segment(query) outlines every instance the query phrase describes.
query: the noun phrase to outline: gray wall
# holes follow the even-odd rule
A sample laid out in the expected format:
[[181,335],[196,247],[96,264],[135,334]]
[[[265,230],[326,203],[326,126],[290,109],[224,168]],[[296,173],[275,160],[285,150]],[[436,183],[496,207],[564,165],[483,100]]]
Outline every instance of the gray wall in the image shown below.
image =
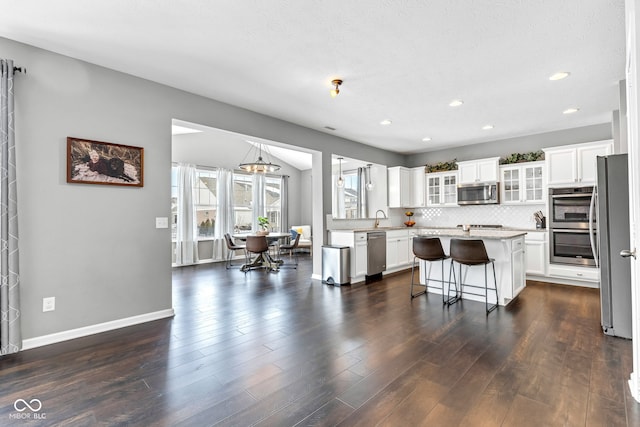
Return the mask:
[[[171,120],[176,119],[322,151],[322,187],[330,186],[331,152],[382,164],[402,164],[402,156],[339,138],[121,73],[5,39],[0,37],[0,53],[29,71],[15,78],[18,200],[20,227],[21,301],[23,337],[27,339],[171,308],[171,262],[169,229],[155,229],[155,217],[168,217],[170,208]],[[70,136],[145,147],[144,188],[91,185],[66,184],[66,136]],[[42,297],[56,296],[56,311],[42,313]],[[323,191],[323,215],[331,212],[331,192]],[[313,232],[316,239],[323,233]]]
[[524,153],[538,150],[542,148],[579,143],[612,139],[612,126],[610,122],[596,125],[526,136],[518,137],[459,147],[406,156],[405,161],[407,166],[412,167],[456,159],[460,161],[494,157],[502,157],[514,153]]

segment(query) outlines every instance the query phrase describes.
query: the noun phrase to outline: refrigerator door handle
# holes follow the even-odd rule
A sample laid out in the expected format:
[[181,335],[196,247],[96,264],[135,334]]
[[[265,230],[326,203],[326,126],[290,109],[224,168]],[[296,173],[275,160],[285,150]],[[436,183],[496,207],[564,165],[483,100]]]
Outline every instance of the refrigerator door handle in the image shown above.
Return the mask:
[[635,260],[636,258],[636,251],[634,250],[623,250],[620,252],[620,256],[624,258],[633,257]]
[[594,186],[590,202],[589,215],[589,234],[591,246],[592,251],[596,267],[599,267],[599,262],[596,245],[595,239],[594,226],[594,215],[595,203],[597,195],[597,188],[598,187]]

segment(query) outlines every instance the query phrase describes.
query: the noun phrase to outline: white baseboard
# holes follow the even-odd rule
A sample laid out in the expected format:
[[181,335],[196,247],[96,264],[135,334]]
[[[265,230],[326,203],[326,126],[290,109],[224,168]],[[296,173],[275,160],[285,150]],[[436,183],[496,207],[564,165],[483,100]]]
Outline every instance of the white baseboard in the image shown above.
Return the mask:
[[165,318],[172,317],[175,315],[174,308],[163,310],[144,314],[116,320],[74,329],[33,338],[23,340],[22,350],[26,350],[34,348],[57,343],[69,340],[109,331]]

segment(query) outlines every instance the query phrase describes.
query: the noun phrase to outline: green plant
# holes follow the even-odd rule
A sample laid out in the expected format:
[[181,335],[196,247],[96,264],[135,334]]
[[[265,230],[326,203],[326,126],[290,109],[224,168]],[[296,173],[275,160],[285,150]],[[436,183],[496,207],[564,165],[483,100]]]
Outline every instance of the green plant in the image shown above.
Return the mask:
[[434,164],[429,165],[429,164],[425,165],[425,171],[426,173],[446,171],[450,171],[457,170],[457,159],[453,159],[452,161],[445,161]]
[[544,152],[541,150],[525,153],[513,153],[505,157],[500,159],[500,164],[507,164],[536,161],[540,160],[544,160]]
[[258,219],[258,224],[263,230],[267,230],[270,223],[268,218],[263,216],[258,216],[257,221]]

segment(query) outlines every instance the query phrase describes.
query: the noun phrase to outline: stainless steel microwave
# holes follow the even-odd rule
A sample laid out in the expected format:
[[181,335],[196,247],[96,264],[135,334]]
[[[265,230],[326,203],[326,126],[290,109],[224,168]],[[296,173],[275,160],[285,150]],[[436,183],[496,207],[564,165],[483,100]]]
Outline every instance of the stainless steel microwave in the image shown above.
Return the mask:
[[457,188],[458,204],[461,205],[499,204],[499,199],[498,182],[486,182],[483,183],[459,184]]

